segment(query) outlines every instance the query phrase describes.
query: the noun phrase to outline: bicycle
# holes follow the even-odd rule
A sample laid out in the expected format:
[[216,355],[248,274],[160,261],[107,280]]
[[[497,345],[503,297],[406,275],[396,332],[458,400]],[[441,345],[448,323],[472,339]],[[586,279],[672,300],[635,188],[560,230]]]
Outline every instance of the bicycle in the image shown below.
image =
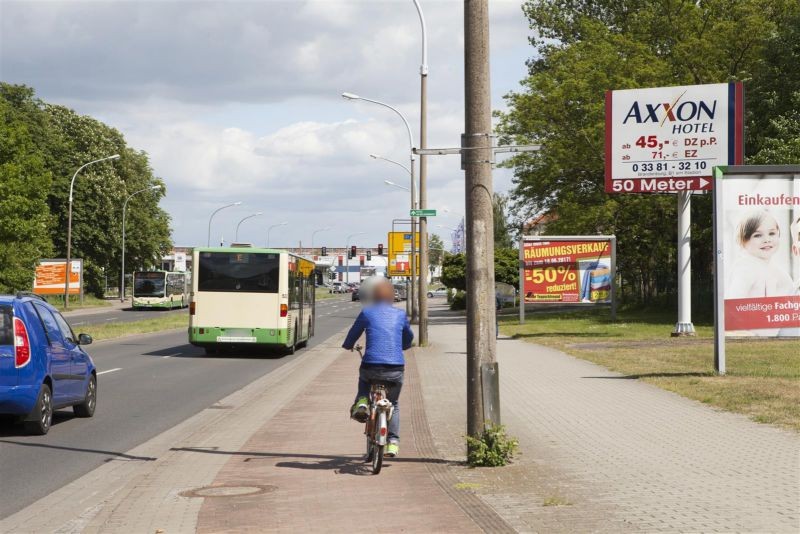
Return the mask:
[[[368,416],[365,426],[366,446],[366,461],[371,462],[373,474],[378,475],[381,471],[388,434],[388,423],[394,413],[394,407],[387,394],[390,382],[376,381],[370,384]],[[363,359],[362,347],[358,345],[354,348]]]

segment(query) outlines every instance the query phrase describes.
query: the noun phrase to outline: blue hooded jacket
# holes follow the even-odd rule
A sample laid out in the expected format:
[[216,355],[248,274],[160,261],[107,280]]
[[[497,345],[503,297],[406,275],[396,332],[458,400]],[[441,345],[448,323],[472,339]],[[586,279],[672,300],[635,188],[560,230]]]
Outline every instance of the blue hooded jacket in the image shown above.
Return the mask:
[[361,364],[370,365],[377,365],[400,366],[405,364],[403,350],[411,347],[414,335],[404,311],[386,303],[377,303],[363,309],[352,326],[342,346],[346,349],[352,350],[362,333],[366,332],[366,349]]

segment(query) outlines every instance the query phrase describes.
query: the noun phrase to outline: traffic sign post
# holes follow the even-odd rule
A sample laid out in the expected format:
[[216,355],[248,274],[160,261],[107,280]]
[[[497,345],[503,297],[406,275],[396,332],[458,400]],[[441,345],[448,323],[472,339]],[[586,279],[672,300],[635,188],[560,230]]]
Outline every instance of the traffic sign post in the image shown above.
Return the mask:
[[432,217],[436,216],[436,209],[413,209],[409,211],[411,217]]

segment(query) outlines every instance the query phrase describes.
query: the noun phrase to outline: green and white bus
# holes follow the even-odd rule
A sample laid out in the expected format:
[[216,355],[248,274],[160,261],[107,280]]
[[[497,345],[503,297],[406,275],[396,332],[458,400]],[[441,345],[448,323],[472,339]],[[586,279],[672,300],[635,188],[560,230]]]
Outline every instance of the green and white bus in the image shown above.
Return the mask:
[[151,271],[140,271],[133,273],[132,307],[136,309],[153,308],[164,308],[168,309],[181,308],[187,306],[189,302],[189,285],[187,273],[181,272]]
[[196,248],[193,253],[194,272],[190,305],[189,340],[191,344],[205,348],[207,353],[215,353],[224,348],[234,346],[256,345],[285,348],[292,354],[297,348],[305,346],[314,332],[315,306],[314,262],[282,250],[241,247],[229,248]]

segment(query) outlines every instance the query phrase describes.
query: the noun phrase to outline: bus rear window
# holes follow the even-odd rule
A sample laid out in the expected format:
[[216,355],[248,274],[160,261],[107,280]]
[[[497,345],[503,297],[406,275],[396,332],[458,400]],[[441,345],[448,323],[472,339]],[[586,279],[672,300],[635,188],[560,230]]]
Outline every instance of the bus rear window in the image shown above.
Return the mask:
[[199,257],[198,282],[198,291],[237,292],[277,293],[279,284],[279,254],[225,252],[200,252]]
[[13,315],[11,306],[5,305],[0,305],[0,345],[14,345],[13,332]]

